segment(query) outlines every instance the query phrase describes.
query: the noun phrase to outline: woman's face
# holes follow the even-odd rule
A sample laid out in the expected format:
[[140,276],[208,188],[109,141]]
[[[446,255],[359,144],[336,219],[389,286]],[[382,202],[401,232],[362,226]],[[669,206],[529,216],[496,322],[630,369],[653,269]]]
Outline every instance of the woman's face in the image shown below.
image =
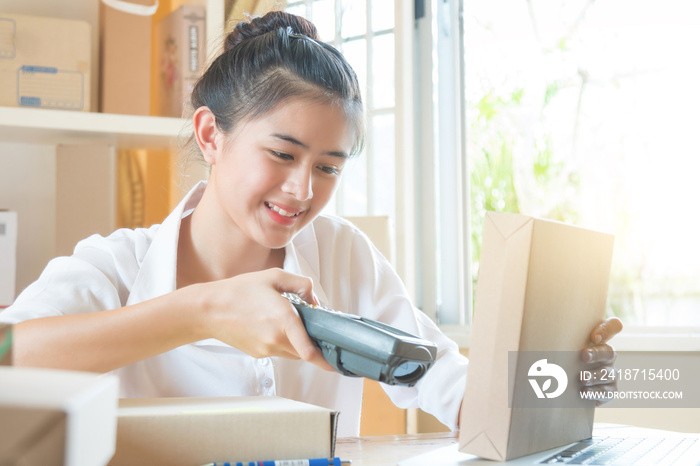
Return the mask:
[[226,221],[250,239],[267,248],[276,249],[286,246],[299,231],[316,217],[328,202],[338,185],[341,173],[353,144],[353,135],[344,113],[337,106],[300,99],[292,99],[260,117],[239,125],[228,136],[212,162],[209,188],[214,188]]

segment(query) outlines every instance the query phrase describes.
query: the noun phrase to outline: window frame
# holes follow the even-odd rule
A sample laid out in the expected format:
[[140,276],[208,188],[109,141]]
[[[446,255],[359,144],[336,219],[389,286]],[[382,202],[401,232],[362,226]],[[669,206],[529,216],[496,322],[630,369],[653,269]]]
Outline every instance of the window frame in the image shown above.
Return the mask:
[[466,134],[462,130],[465,112],[461,77],[464,69],[464,56],[462,48],[462,2],[446,0],[427,0],[415,2],[422,13],[416,20],[416,104],[419,109],[416,115],[417,152],[416,171],[419,175],[414,181],[419,195],[416,250],[420,261],[416,268],[420,270],[417,300],[418,307],[439,325],[442,331],[462,347],[468,347],[471,328],[471,314],[472,278],[470,272],[469,182],[466,155],[464,151]]

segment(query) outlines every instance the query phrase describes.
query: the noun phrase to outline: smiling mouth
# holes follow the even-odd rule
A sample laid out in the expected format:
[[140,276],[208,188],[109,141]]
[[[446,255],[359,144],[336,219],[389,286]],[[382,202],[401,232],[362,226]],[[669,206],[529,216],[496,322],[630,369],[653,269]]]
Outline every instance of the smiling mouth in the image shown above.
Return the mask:
[[282,209],[275,205],[265,201],[265,205],[270,209],[275,212],[284,217],[291,218],[295,217],[300,215],[303,211],[301,211],[294,213],[286,211]]

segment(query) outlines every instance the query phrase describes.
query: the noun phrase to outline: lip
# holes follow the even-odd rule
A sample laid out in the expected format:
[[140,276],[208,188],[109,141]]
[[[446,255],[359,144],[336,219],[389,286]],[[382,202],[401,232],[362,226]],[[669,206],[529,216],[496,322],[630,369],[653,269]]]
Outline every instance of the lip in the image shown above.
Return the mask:
[[[267,201],[264,203],[266,210],[273,221],[279,224],[286,226],[292,225],[297,222],[304,210],[296,208],[286,205]],[[294,215],[290,217],[282,215],[271,208],[270,206],[274,206],[278,208]]]

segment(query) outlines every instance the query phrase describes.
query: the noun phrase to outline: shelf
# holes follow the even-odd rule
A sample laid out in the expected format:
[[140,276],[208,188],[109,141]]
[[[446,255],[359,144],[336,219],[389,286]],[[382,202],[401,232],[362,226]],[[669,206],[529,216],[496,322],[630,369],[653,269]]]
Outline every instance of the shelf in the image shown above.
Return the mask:
[[84,144],[99,143],[124,148],[165,149],[177,147],[189,137],[190,132],[184,119],[174,118],[124,115],[58,110],[12,107],[0,107],[0,141],[5,142],[54,145],[63,144]]

